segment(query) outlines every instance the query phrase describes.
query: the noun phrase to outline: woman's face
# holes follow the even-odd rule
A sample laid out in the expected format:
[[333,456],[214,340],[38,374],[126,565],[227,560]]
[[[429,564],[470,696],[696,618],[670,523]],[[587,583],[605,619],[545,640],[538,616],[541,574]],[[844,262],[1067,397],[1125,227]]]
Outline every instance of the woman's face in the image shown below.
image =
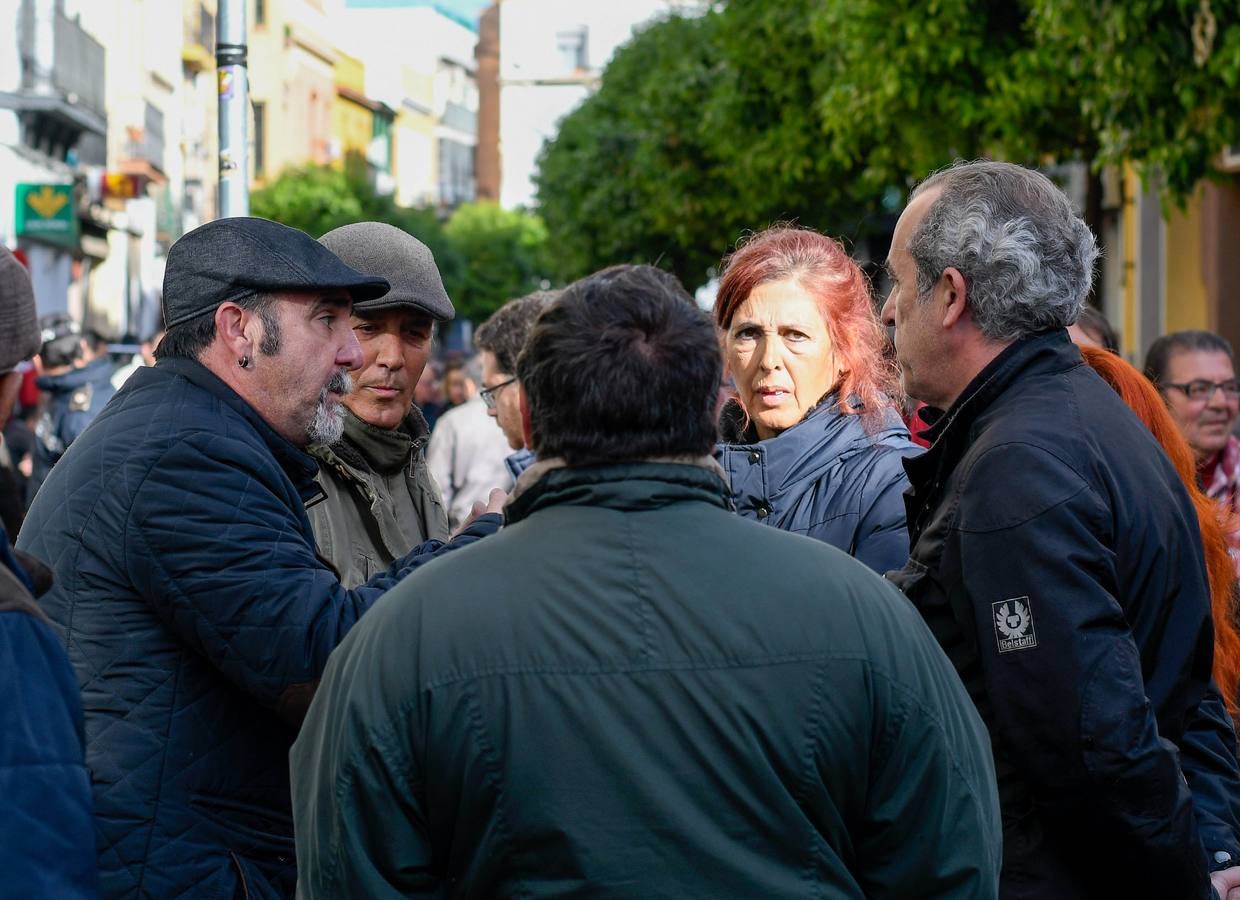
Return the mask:
[[767,439],[794,425],[835,385],[840,373],[826,323],[817,303],[794,279],[760,284],[736,310],[725,338],[725,356],[728,370],[735,382],[739,399],[755,426],[759,439]]

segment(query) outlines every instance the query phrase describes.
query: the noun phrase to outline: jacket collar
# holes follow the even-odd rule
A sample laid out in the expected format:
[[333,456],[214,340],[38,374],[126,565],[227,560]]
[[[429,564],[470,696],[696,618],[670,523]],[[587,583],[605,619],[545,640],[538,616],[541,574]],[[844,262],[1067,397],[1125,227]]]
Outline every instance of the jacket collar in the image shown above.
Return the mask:
[[921,434],[933,444],[924,455],[904,459],[904,465],[914,489],[951,470],[964,454],[973,440],[976,422],[1018,381],[1034,375],[1064,372],[1082,364],[1081,354],[1064,329],[1055,329],[1024,338],[1009,345],[976,376],[947,411],[941,412],[928,408],[922,413],[931,426]]
[[[410,464],[429,436],[429,428],[421,412],[415,406],[395,429],[378,428],[360,419],[347,407],[342,406],[344,421],[343,438],[329,449],[347,465],[355,469],[391,474]],[[312,450],[313,455],[323,458],[322,454]]]
[[853,448],[869,448],[876,442],[893,433],[907,437],[907,429],[893,407],[885,410],[879,423],[868,426],[863,420],[864,410],[859,398],[854,396],[850,404],[859,412],[846,414],[839,409],[838,393],[832,392],[809,410],[801,421],[767,440],[759,440],[751,424],[742,430],[745,415],[738,402],[729,401],[720,417],[722,441],[715,454],[729,467],[727,451],[759,453],[773,497],[791,483],[800,483]]
[[540,460],[525,470],[519,479],[505,508],[505,524],[512,524],[543,508],[556,505],[595,506],[623,511],[638,511],[658,509],[671,503],[694,500],[710,503],[725,509],[731,509],[731,502],[722,471],[711,457],[686,457],[659,458],[598,466],[568,467],[562,459]]
[[251,425],[269,449],[276,461],[293,483],[306,506],[323,498],[324,492],[315,480],[319,465],[310,454],[292,444],[280,435],[244,400],[217,376],[196,360],[181,358],[171,358],[158,361],[154,369],[182,377],[230,407]]
[[[720,435],[723,442],[734,444],[752,445],[760,442],[755,425],[749,420],[740,401],[734,398],[725,403],[719,418]],[[823,423],[834,420],[831,413],[838,417],[845,415],[839,410],[838,391],[832,390],[822,397],[806,411],[801,420],[774,438],[768,439],[772,441],[815,418]],[[850,405],[859,412],[863,409],[860,398],[854,395],[850,399]]]

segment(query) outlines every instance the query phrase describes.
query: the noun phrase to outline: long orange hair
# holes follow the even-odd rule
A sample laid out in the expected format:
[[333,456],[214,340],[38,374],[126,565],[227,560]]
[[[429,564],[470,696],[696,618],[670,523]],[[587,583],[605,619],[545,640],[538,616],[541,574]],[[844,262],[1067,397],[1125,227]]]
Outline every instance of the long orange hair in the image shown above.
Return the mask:
[[1080,349],[1085,360],[1119,395],[1149,429],[1169,457],[1192,500],[1198,517],[1209,581],[1214,632],[1213,677],[1231,715],[1238,717],[1237,691],[1240,686],[1240,634],[1237,630],[1233,594],[1236,578],[1232,560],[1228,553],[1225,534],[1234,527],[1231,514],[1215,501],[1206,496],[1197,484],[1195,458],[1187,442],[1181,434],[1158,392],[1138,370],[1112,352],[1082,345]]

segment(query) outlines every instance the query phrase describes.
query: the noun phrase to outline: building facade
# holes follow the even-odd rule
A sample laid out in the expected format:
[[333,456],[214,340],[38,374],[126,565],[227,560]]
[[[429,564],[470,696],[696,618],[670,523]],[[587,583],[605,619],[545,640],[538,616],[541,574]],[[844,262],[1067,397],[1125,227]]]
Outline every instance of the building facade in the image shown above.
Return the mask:
[[1162,203],[1156,183],[1143,184],[1131,166],[1122,173],[1123,205],[1123,229],[1116,256],[1121,278],[1118,290],[1111,293],[1108,313],[1121,332],[1125,356],[1140,363],[1152,342],[1162,334],[1185,329],[1204,329],[1218,332],[1240,350],[1240,257],[1235,248],[1240,229],[1240,152],[1225,153],[1220,161],[1223,177],[1202,183],[1182,207]]
[[426,0],[346,0],[340,35],[348,53],[365,60],[365,93],[394,110],[392,184],[396,201],[402,205],[433,206],[446,213],[475,196],[475,152],[477,141],[478,97],[474,59],[477,35],[472,22]]
[[480,151],[480,158],[486,161],[487,190],[492,190],[494,166],[499,163],[499,201],[506,208],[531,207],[536,203],[534,179],[543,144],[557,132],[560,120],[596,88],[603,71],[617,48],[628,41],[637,27],[670,13],[695,10],[702,5],[694,0],[627,0],[621,4],[604,0],[501,0],[483,15],[484,22],[498,15],[498,104],[492,104],[489,84],[481,89],[488,94],[485,106],[488,117],[481,127],[487,135],[498,134],[498,146]]
[[289,166],[332,163],[333,126],[336,103],[336,68],[340,55],[332,29],[342,7],[341,0],[248,0],[248,70],[252,111],[250,164],[253,183],[261,185]]
[[40,314],[66,311],[82,319],[89,272],[108,255],[108,223],[93,216],[87,185],[89,171],[103,169],[107,148],[106,53],[103,44],[66,9],[63,0],[0,0],[0,22],[11,26],[0,29],[0,242],[20,252],[31,273]]

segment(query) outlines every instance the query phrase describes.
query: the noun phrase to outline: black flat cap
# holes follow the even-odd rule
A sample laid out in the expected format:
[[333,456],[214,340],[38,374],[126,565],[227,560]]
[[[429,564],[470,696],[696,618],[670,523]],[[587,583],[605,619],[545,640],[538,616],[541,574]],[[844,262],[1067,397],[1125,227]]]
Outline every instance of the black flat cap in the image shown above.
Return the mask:
[[377,222],[362,222],[339,227],[322,236],[319,241],[350,266],[360,271],[386,278],[391,284],[391,291],[379,298],[356,303],[354,312],[363,313],[400,307],[411,308],[425,313],[438,322],[454,319],[455,310],[447,294],[431,250],[421,241],[404,231],[389,224]]
[[331,251],[301,231],[267,220],[250,216],[213,220],[185,234],[169,248],[163,284],[163,314],[166,329],[215,310],[221,303],[259,292],[346,290],[356,304],[386,294],[390,283],[382,277],[363,274],[346,265]]

